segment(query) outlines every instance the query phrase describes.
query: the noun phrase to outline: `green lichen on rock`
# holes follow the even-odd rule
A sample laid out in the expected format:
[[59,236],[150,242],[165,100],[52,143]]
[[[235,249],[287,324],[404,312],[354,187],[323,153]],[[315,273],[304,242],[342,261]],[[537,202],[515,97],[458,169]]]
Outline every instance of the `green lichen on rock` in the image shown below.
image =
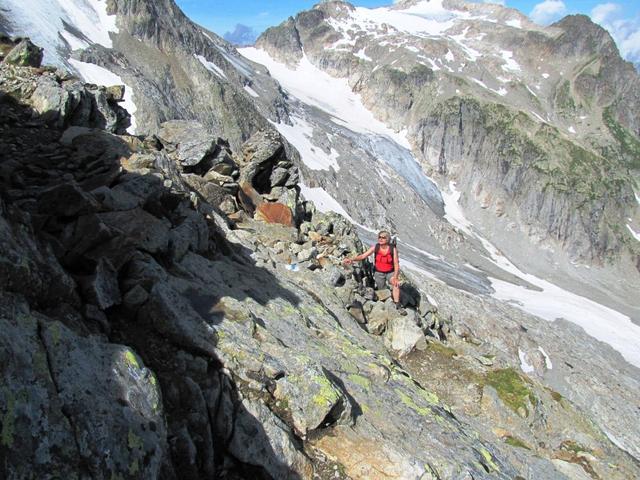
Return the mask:
[[339,395],[332,384],[326,377],[322,376],[317,376],[313,377],[313,383],[319,386],[319,390],[313,397],[313,403],[318,406],[332,405],[336,403],[339,399]]
[[499,467],[498,467],[493,458],[493,457],[490,452],[483,447],[479,449],[479,451],[486,463],[489,468],[493,471],[500,471]]
[[140,369],[140,366],[136,356],[131,350],[126,350],[124,354],[124,358],[125,362],[128,366],[131,366],[137,369]]
[[142,450],[143,446],[143,442],[141,438],[135,434],[132,430],[129,430],[127,438],[127,444],[129,449],[132,450]]
[[571,452],[577,455],[581,453],[592,453],[592,449],[588,448],[573,440],[564,440],[560,445],[560,449]]
[[438,396],[434,393],[430,391],[422,389],[421,388],[418,392],[421,397],[431,404],[436,405],[440,403],[440,400]]
[[448,358],[452,358],[458,355],[458,352],[454,349],[450,347],[434,341],[430,341],[428,344],[428,350]]
[[399,389],[394,390],[399,397],[401,402],[413,410],[417,413],[422,416],[430,416],[433,414],[433,410],[429,407],[423,407],[418,405],[408,394],[403,391]]
[[485,382],[496,390],[499,397],[511,410],[520,415],[529,416],[529,408],[536,403],[536,399],[534,395],[523,378],[512,368],[507,368],[489,372],[485,378]]
[[531,447],[519,438],[509,435],[505,437],[504,438],[504,442],[509,445],[515,447],[524,449],[529,450],[531,450]]
[[348,379],[352,382],[361,387],[366,391],[369,391],[371,387],[371,380],[366,377],[363,376],[358,374],[350,374],[349,376],[348,374]]

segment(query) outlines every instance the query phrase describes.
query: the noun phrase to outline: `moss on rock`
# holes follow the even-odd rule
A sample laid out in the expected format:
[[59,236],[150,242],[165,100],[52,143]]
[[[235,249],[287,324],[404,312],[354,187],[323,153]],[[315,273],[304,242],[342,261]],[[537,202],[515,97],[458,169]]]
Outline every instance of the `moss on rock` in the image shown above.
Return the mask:
[[520,415],[528,416],[530,407],[536,403],[536,399],[534,395],[523,378],[512,368],[507,368],[489,372],[485,378],[485,382],[496,390],[499,397],[511,410]]

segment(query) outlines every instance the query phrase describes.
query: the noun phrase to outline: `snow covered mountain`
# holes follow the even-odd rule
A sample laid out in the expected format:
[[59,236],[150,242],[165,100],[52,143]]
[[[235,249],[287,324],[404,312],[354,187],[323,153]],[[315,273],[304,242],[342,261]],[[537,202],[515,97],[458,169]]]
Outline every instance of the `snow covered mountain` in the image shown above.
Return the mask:
[[[0,12],[0,27],[9,35],[27,35],[45,48],[45,61],[67,67],[94,83],[126,83],[126,106],[136,119],[132,132],[156,134],[162,122],[172,119],[197,119],[227,141],[235,152],[256,130],[277,131],[288,141],[289,158],[301,159],[301,193],[322,211],[335,210],[360,226],[363,239],[377,228],[390,227],[399,235],[403,265],[417,283],[442,282],[458,291],[455,303],[469,315],[465,321],[484,334],[480,347],[505,349],[522,372],[536,375],[588,413],[615,444],[638,459],[640,434],[633,420],[637,414],[634,396],[640,380],[640,304],[636,295],[640,284],[640,138],[640,79],[631,65],[621,60],[609,35],[584,17],[568,17],[546,29],[534,24],[518,12],[498,5],[469,3],[455,0],[402,1],[383,9],[356,8],[345,2],[325,2],[265,32],[254,47],[237,51],[223,40],[187,19],[171,0],[60,0],[30,3],[6,0]],[[497,300],[548,321],[527,328],[492,303]]]

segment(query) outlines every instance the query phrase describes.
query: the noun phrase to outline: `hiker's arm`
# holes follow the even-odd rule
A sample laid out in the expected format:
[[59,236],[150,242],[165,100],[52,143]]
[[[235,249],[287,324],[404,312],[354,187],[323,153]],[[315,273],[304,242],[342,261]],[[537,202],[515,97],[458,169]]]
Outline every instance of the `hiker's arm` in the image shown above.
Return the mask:
[[348,265],[354,262],[360,261],[365,259],[366,258],[374,252],[375,248],[376,247],[372,246],[365,252],[352,258],[346,258],[343,263],[347,264]]
[[397,286],[397,285],[399,278],[400,271],[399,264],[399,258],[398,254],[397,247],[394,247],[394,252],[393,256],[394,262],[394,273],[392,277],[391,282],[393,286]]

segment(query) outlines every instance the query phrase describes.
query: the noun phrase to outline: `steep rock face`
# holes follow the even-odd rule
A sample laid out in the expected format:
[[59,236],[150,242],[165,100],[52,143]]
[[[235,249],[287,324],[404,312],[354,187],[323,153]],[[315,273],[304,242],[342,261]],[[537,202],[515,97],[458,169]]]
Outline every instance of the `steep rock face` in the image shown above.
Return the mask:
[[[501,202],[500,213],[537,239],[545,236],[551,246],[559,240],[570,256],[598,263],[605,259],[627,262],[628,254],[637,255],[636,242],[625,227],[628,218],[636,218],[639,209],[633,195],[640,148],[637,111],[640,105],[640,78],[629,63],[622,60],[609,34],[584,16],[571,16],[543,30],[512,10],[460,2],[445,2],[440,10],[426,2],[413,1],[401,3],[385,10],[366,10],[341,2],[324,2],[259,37],[257,46],[289,64],[296,64],[303,52],[314,65],[336,77],[345,78],[375,115],[397,131],[408,127],[415,154],[422,159],[425,171],[443,181],[454,180],[463,182],[462,201],[468,204],[474,201],[471,188],[479,186]],[[486,123],[469,138],[461,125],[466,121],[462,114],[447,121],[439,115],[462,97],[460,104],[477,102],[486,113],[475,119]],[[522,142],[537,144],[534,155],[547,158],[543,162],[525,160],[517,176],[526,180],[532,190],[538,184],[538,193],[517,192],[500,169],[522,160]],[[492,130],[503,114],[510,118],[523,117],[510,128]],[[477,138],[491,133],[492,140],[481,145]],[[489,170],[475,167],[491,158]],[[607,187],[596,185],[603,175],[607,180]],[[425,24],[414,26],[408,19],[419,23],[424,18]],[[488,219],[473,215],[477,221]]]
[[566,140],[553,126],[536,124],[525,115],[513,113],[501,106],[483,104],[469,99],[453,99],[444,103],[417,127],[422,136],[417,145],[430,161],[432,167],[444,175],[451,175],[459,181],[458,188],[467,193],[467,205],[473,202],[493,212],[496,217],[507,215],[520,218],[523,224],[535,229],[539,225],[545,226],[549,235],[558,240],[575,256],[613,255],[624,248],[626,241],[613,233],[634,211],[633,181],[618,162],[592,153]]

